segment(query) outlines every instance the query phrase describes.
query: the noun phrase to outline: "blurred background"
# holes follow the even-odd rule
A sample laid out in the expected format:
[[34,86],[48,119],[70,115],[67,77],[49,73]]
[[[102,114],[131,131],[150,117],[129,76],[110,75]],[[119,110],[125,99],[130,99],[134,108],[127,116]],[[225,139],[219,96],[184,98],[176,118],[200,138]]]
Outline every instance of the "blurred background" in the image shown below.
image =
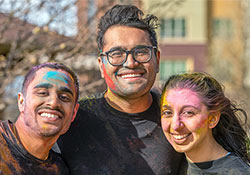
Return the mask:
[[137,6],[145,12],[156,15],[159,19],[160,24],[157,30],[158,35],[159,47],[161,54],[160,70],[155,85],[156,88],[161,88],[162,85],[169,76],[176,73],[199,71],[206,72],[212,75],[224,85],[226,94],[241,107],[250,113],[250,103],[249,99],[250,95],[250,0],[49,0],[0,0],[0,119],[8,119],[14,122],[18,116],[17,101],[17,94],[21,88],[24,75],[28,71],[31,66],[49,61],[55,61],[62,62],[73,69],[79,77],[80,85],[81,97],[97,92],[101,92],[106,89],[104,81],[100,75],[97,64],[98,50],[95,41],[98,21],[105,11],[117,3],[122,4],[132,4]]

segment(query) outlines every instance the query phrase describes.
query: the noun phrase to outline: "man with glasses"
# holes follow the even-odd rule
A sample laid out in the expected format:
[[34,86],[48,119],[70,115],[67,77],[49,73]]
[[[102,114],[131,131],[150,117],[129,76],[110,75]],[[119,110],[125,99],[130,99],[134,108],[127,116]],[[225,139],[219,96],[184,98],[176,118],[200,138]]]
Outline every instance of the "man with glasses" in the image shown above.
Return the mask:
[[146,63],[150,61],[152,57],[152,50],[158,48],[155,46],[150,46],[141,45],[137,46],[130,51],[120,48],[114,48],[106,52],[101,53],[100,55],[101,57],[105,57],[106,56],[109,63],[114,66],[120,66],[124,64],[127,60],[128,54],[131,54],[133,59],[137,62],[142,63]]
[[143,12],[134,6],[128,5],[117,5],[112,8],[102,17],[98,27],[98,32],[97,41],[100,52],[98,59],[100,71],[107,85],[107,89],[104,93],[86,98],[80,101],[80,108],[75,121],[72,125],[68,133],[60,138],[58,142],[63,156],[70,168],[71,174],[75,174],[142,175],[158,175],[177,174],[180,167],[180,162],[183,156],[175,152],[165,138],[160,127],[160,122],[159,95],[154,92],[150,91],[153,85],[159,69],[160,51],[159,53],[155,30],[157,23],[157,17],[150,15],[143,19]]

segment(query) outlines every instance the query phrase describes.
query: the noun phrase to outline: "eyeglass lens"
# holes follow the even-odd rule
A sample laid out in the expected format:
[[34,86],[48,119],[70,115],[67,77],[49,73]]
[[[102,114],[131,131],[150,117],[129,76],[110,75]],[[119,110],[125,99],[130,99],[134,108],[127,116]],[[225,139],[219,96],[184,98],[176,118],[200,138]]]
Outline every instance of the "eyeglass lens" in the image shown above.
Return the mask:
[[128,51],[121,49],[110,51],[108,54],[108,58],[110,63],[114,65],[119,65],[123,64],[125,60],[126,60],[129,53],[131,53],[134,59],[138,62],[143,63],[147,62],[151,59],[152,49],[153,48],[147,47],[138,47],[140,48],[135,48],[130,51]]

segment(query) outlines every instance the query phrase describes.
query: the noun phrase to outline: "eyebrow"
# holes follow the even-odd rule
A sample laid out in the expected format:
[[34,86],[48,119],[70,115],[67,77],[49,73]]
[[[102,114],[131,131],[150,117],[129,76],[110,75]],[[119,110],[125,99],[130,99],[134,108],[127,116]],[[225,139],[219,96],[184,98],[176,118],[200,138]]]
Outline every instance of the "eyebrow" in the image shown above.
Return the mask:
[[162,108],[163,109],[170,109],[171,107],[167,105],[163,105]]
[[60,87],[60,89],[59,87],[60,91],[67,92],[71,94],[73,96],[74,96],[73,93],[69,88],[65,87]]
[[[39,88],[43,88],[48,89],[53,87],[54,86],[48,83],[41,83],[37,85],[34,87],[34,89]],[[60,87],[59,90],[64,92],[68,92],[69,93],[73,96],[73,93],[69,88],[65,87]]]
[[[135,49],[135,48],[142,48],[142,47],[147,47],[150,46],[151,47],[150,45],[144,45],[142,44],[142,45],[137,45],[134,47],[131,50]],[[152,46],[152,47],[154,47]]]
[[41,83],[37,85],[33,88],[35,89],[36,88],[44,88],[48,89],[53,87],[51,84],[47,83]]
[[[195,108],[197,110],[201,109],[200,108],[196,106],[190,105],[184,105],[182,108],[182,109],[190,107]],[[171,106],[165,105],[163,105],[162,108],[167,109],[171,109]]]
[[[115,46],[117,47],[113,47],[108,51],[113,51],[119,49],[127,50],[127,49],[121,46]],[[143,45],[137,45],[131,49],[129,50],[132,50],[136,48],[146,47],[145,46],[147,47],[149,45],[145,45],[141,44]]]
[[117,50],[126,49],[120,46],[116,46],[116,47],[109,48],[111,49],[106,52]]
[[201,109],[200,108],[196,106],[192,105],[187,105],[183,106],[183,110],[185,108],[191,107],[197,110]]

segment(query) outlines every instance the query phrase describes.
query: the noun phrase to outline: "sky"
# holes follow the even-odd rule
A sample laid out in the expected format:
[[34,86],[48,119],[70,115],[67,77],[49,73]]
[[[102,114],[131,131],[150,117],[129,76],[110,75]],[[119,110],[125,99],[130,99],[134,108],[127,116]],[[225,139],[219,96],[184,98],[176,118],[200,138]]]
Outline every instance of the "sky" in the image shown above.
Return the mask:
[[[76,18],[77,9],[75,5],[74,4],[76,0],[21,0],[0,0],[0,10],[1,12],[8,13],[15,12],[15,16],[27,21],[30,23],[35,24],[39,26],[43,26],[49,23],[48,27],[52,30],[56,30],[59,34],[63,34],[67,36],[72,36],[76,35],[77,31],[77,16]],[[62,13],[61,10],[67,6],[70,6],[67,10]],[[52,16],[56,16],[56,18],[51,22],[49,22]],[[60,14],[61,15],[56,15],[56,14]],[[41,3],[43,3],[42,7]]]

